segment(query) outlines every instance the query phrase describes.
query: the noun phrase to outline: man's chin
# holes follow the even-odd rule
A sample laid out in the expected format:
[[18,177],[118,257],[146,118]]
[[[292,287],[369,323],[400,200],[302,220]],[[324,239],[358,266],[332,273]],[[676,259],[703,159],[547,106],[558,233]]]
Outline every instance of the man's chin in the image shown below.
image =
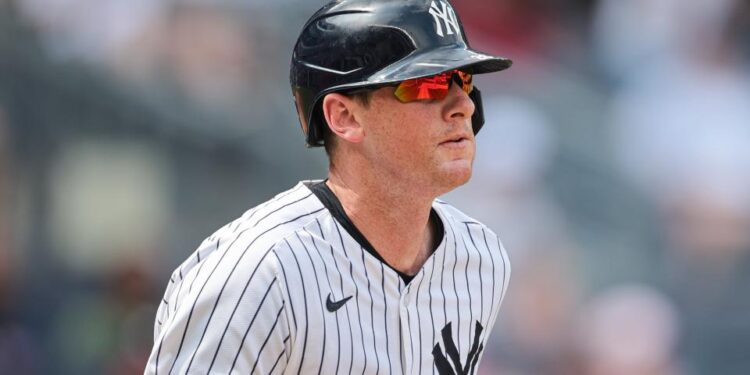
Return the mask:
[[467,183],[470,179],[472,175],[472,163],[468,160],[456,160],[458,161],[453,161],[448,165],[444,166],[444,169],[441,174],[441,185],[444,187],[445,193]]

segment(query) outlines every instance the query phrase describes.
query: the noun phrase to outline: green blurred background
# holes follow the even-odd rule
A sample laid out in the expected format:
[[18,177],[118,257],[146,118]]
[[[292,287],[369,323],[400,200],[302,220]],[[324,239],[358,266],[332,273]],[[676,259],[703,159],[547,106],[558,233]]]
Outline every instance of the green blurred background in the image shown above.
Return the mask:
[[[481,375],[669,375],[750,374],[750,3],[743,0],[454,0],[473,47],[515,60],[511,70],[475,79],[484,92],[487,122],[479,137],[473,181],[444,197],[499,232],[514,265],[512,281],[480,370]],[[0,0],[0,374],[139,374],[152,347],[155,310],[172,271],[208,234],[253,206],[304,179],[325,177],[327,164],[323,150],[305,148],[287,81],[291,49],[302,24],[323,1],[281,0],[168,1],[164,0]]]

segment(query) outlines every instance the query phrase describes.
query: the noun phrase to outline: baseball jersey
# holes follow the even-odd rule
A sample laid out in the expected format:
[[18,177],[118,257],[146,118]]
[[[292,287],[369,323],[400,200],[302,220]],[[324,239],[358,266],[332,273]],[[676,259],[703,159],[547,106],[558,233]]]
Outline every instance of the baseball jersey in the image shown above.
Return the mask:
[[346,217],[334,195],[322,196],[320,181],[302,181],[293,188],[254,208],[208,237],[190,257],[174,271],[158,311],[155,324],[154,345],[145,370],[149,374],[475,374],[508,284],[510,267],[507,255],[496,234],[443,201],[435,200],[431,208],[444,227],[442,240],[417,274],[411,277],[399,273],[382,260]]

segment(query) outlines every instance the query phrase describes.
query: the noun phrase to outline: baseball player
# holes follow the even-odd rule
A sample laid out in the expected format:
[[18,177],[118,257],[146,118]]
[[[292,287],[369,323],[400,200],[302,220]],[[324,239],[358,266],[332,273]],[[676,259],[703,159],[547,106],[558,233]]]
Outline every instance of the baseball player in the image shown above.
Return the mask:
[[207,238],[191,256],[174,271],[156,316],[154,346],[144,373],[157,374],[475,374],[508,284],[510,268],[506,253],[492,230],[436,198],[469,180],[475,151],[474,137],[483,124],[481,94],[472,81],[473,75],[507,69],[512,62],[469,49],[461,23],[447,0],[338,0],[325,5],[306,22],[293,51],[290,82],[307,145],[325,147],[331,163],[326,180],[305,181],[248,211]]

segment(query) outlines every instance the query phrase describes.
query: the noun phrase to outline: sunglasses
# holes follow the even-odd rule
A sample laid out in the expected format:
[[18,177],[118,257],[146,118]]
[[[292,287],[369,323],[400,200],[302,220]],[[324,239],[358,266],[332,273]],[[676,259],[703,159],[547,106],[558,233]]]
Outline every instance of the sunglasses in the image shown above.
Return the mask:
[[[407,103],[417,101],[441,100],[446,97],[451,87],[454,82],[460,84],[463,91],[468,94],[473,90],[472,74],[455,69],[427,77],[406,80],[389,86],[395,86],[394,96],[402,103]],[[347,92],[347,94],[353,94],[365,92],[370,92],[378,87],[368,87],[355,89]]]
[[460,84],[463,91],[468,94],[473,90],[472,75],[456,69],[431,76],[422,78],[411,79],[400,82],[397,86],[394,94],[399,101],[403,103],[407,103],[415,101],[438,100],[444,99],[447,95],[453,82]]

